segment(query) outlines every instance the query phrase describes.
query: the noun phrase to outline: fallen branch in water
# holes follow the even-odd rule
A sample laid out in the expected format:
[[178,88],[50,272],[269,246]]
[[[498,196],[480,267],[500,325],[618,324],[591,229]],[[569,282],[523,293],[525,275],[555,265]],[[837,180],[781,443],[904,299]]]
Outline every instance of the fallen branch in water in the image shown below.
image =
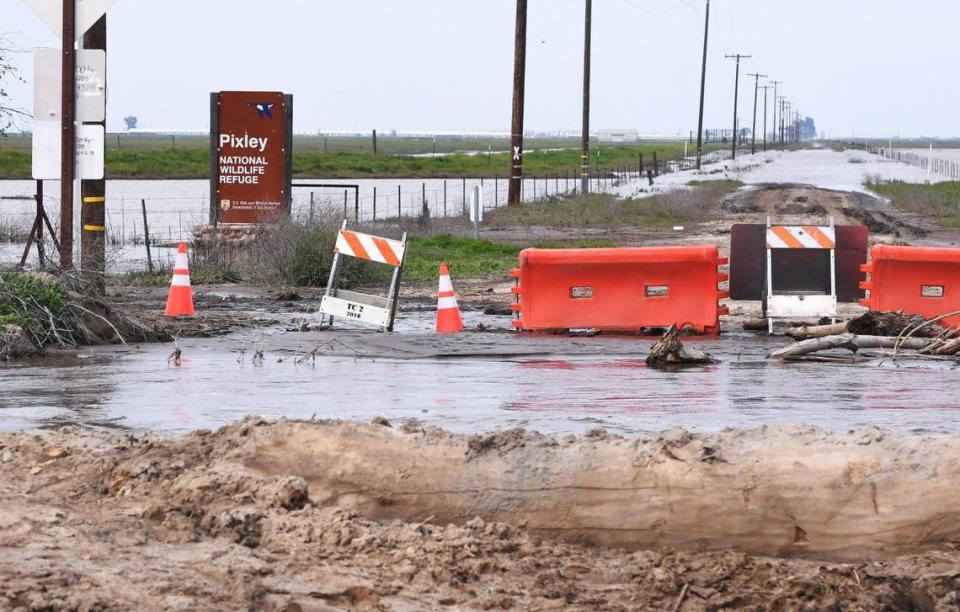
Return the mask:
[[802,325],[792,328],[785,332],[786,335],[797,340],[804,340],[848,333],[865,336],[897,336],[910,329],[917,328],[918,333],[914,334],[922,337],[937,337],[942,330],[926,327],[927,321],[922,316],[908,314],[901,312],[875,312],[871,311],[846,322],[826,325]]
[[893,349],[897,347],[914,350],[919,350],[924,348],[933,341],[928,338],[907,338],[901,340],[895,337],[883,336],[865,336],[847,333],[843,334],[805,340],[770,353],[767,357],[777,359],[787,359],[827,350],[838,349],[846,349],[855,353],[862,349]]
[[717,360],[707,353],[693,349],[686,349],[679,339],[679,333],[674,323],[664,335],[652,348],[646,359],[647,365],[703,365],[717,363]]
[[826,325],[804,325],[787,330],[784,334],[797,340],[803,340],[847,333],[848,322],[839,323]]
[[914,336],[919,334],[920,332],[934,323],[937,323],[947,318],[960,315],[960,311],[954,311],[925,321],[900,332],[894,354],[895,360],[901,348],[911,348],[907,346],[903,344]]

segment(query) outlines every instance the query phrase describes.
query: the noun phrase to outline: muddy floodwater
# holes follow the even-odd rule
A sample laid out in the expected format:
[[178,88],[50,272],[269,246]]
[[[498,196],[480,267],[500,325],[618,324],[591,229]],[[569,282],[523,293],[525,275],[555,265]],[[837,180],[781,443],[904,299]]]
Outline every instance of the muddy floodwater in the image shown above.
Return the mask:
[[[862,364],[781,363],[765,359],[766,353],[790,340],[742,333],[688,340],[688,345],[708,351],[721,360],[719,365],[668,371],[647,367],[643,360],[653,341],[647,338],[527,336],[508,332],[509,318],[465,313],[468,329],[480,323],[493,330],[441,337],[432,333],[433,313],[403,312],[394,335],[355,329],[298,333],[287,322],[216,338],[182,338],[183,362],[179,368],[166,365],[173,344],[85,348],[78,359],[8,365],[0,369],[0,430],[28,430],[73,423],[94,427],[146,429],[170,434],[223,425],[248,414],[299,419],[339,418],[366,421],[377,415],[392,420],[413,418],[457,432],[470,433],[520,426],[547,433],[576,432],[599,426],[620,434],[650,432],[678,425],[697,431],[803,422],[839,431],[870,424],[905,432],[960,431],[955,366],[942,363],[877,359]],[[254,366],[252,353],[259,348],[265,353],[262,363]],[[316,359],[297,359],[317,346]]]

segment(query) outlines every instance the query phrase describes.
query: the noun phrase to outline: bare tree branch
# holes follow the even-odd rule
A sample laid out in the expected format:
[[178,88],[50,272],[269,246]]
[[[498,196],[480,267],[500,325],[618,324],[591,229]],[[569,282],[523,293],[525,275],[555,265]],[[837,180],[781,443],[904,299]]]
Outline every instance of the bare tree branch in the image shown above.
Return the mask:
[[13,82],[26,83],[22,77],[17,66],[13,64],[11,57],[15,54],[25,52],[24,50],[16,46],[12,40],[9,32],[0,33],[0,136],[5,136],[8,130],[14,126],[20,119],[31,119],[32,115],[27,110],[9,105],[10,94],[7,88],[8,84]]

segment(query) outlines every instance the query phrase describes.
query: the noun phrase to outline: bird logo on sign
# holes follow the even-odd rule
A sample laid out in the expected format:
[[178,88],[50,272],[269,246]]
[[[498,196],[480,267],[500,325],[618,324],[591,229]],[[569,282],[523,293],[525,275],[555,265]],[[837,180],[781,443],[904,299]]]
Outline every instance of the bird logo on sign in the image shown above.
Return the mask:
[[259,118],[262,119],[266,118],[268,119],[272,119],[272,110],[275,104],[271,103],[256,103],[252,102],[246,104],[248,106],[256,108],[257,113]]

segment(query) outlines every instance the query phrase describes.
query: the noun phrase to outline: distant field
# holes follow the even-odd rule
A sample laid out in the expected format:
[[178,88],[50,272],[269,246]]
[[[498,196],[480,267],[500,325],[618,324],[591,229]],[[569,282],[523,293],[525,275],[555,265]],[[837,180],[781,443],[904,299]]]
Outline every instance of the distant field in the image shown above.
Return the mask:
[[[294,145],[294,176],[299,178],[450,177],[506,177],[510,168],[507,139],[457,138],[436,139],[436,152],[444,155],[433,157],[434,140],[423,138],[378,138],[378,155],[372,153],[372,139],[339,137],[327,140],[325,153],[323,138],[318,136],[297,136]],[[107,140],[107,178],[207,178],[209,170],[208,138],[199,136],[163,136],[136,134],[109,134]],[[580,157],[579,142],[575,139],[532,139],[525,140],[524,168],[527,175],[572,176],[579,172]],[[655,153],[661,161],[684,154],[684,142],[647,142],[627,145],[592,144],[590,165],[595,169],[637,168],[641,154],[645,164],[650,164]],[[30,141],[28,136],[13,135],[0,140],[0,179],[30,179],[31,169]],[[708,145],[705,150],[714,150],[721,145]]]
[[960,139],[931,140],[927,139],[902,139],[896,140],[871,138],[861,139],[830,139],[822,142],[826,145],[838,150],[847,148],[854,149],[889,147],[896,149],[928,149],[932,143],[933,149],[960,149]]
[[[449,154],[459,152],[480,152],[505,153],[509,151],[510,141],[504,137],[443,136],[438,138],[424,137],[392,136],[388,134],[377,134],[377,152],[382,154],[409,155]],[[206,135],[170,135],[135,133],[108,133],[105,142],[107,150],[135,151],[172,149],[195,150],[208,150],[209,140]],[[373,152],[373,136],[340,136],[296,135],[294,139],[295,150],[303,152],[343,153]],[[527,137],[524,141],[524,149],[535,149],[580,148],[580,138],[551,138]],[[29,134],[12,134],[0,139],[0,151],[31,152],[31,138]],[[638,143],[647,144],[683,148],[683,140]]]

